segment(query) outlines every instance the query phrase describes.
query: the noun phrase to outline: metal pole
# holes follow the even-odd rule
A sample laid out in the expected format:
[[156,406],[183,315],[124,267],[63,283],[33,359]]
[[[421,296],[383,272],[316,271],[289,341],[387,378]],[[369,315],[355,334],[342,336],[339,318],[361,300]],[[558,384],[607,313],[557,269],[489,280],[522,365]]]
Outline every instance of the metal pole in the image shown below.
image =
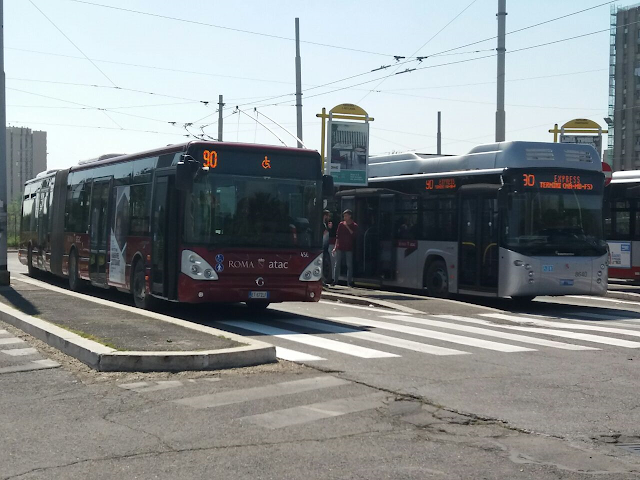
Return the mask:
[[225,104],[223,102],[223,95],[219,95],[218,112],[219,110],[218,129],[218,141],[223,141],[223,108]]
[[437,116],[437,154],[441,156],[441,113],[442,112],[438,111]]
[[[296,69],[296,103],[297,125],[297,137],[301,140],[303,140],[302,122],[302,107],[301,74],[300,42],[299,31],[299,18],[295,18],[295,27],[296,49],[295,65]],[[298,148],[303,148],[302,142],[298,141]]]
[[322,114],[321,118],[322,122],[321,131],[321,150],[322,168],[323,174],[325,171],[325,142],[326,128],[325,130],[326,124],[326,108],[322,107]]
[[497,15],[498,19],[497,67],[497,100],[496,123],[496,132],[495,134],[496,142],[501,142],[505,140],[505,125],[506,121],[504,108],[505,88],[505,44],[506,12],[506,0],[498,0],[498,11]]
[[7,267],[7,180],[6,141],[6,97],[5,84],[4,61],[4,35],[3,0],[0,0],[0,107],[0,285],[6,286],[10,284],[10,274]]

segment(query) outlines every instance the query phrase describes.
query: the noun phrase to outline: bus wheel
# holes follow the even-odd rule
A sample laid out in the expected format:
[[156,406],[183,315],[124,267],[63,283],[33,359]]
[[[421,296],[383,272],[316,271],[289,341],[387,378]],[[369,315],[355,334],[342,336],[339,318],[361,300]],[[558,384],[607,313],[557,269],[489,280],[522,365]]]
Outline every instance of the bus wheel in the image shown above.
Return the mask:
[[521,306],[526,306],[530,304],[537,297],[533,296],[516,296],[512,297],[512,299],[513,303],[514,301],[516,305]]
[[69,286],[70,290],[76,292],[82,290],[83,282],[79,275],[78,266],[78,261],[77,252],[74,248],[71,252],[69,259],[69,271],[68,278]]
[[32,249],[31,245],[29,243],[27,255],[27,259],[28,275],[32,277],[36,276],[36,268],[33,266]]
[[246,304],[250,311],[255,312],[260,312],[266,310],[270,303],[270,302],[257,301],[255,302],[246,302]]
[[441,260],[436,260],[430,264],[426,272],[426,275],[424,280],[424,284],[430,296],[441,298],[445,298],[449,296],[448,274],[446,264]]
[[146,293],[145,269],[142,261],[136,262],[131,284],[131,291],[134,301],[136,307],[147,310],[152,310],[156,303],[154,297]]

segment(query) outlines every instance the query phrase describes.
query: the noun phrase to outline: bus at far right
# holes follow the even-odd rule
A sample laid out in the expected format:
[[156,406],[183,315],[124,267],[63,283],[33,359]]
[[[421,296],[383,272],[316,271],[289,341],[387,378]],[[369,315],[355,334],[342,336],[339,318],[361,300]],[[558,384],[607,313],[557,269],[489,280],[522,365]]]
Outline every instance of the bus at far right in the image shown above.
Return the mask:
[[610,184],[605,188],[604,203],[605,232],[610,252],[610,258],[609,277],[613,279],[620,279],[640,281],[640,170],[613,172]]

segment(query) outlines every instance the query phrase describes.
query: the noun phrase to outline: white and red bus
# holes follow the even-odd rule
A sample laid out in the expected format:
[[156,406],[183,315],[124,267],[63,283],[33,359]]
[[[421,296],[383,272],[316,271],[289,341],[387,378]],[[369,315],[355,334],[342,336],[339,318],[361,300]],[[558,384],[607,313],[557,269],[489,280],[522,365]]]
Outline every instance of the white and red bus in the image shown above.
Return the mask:
[[322,176],[320,155],[315,151],[259,145],[196,141],[131,155],[104,156],[67,169],[46,172],[26,183],[23,197],[19,258],[32,275],[38,269],[68,278],[70,289],[77,290],[88,284],[131,292],[138,307],[150,308],[157,299],[181,302],[245,302],[252,308],[265,308],[269,303],[288,301],[318,301],[321,293],[322,245],[321,213],[322,193],[332,191],[331,178]]
[[605,232],[610,252],[610,261],[609,274],[610,278],[633,280],[640,280],[640,170],[614,172],[610,183],[605,190],[604,210],[605,220]]

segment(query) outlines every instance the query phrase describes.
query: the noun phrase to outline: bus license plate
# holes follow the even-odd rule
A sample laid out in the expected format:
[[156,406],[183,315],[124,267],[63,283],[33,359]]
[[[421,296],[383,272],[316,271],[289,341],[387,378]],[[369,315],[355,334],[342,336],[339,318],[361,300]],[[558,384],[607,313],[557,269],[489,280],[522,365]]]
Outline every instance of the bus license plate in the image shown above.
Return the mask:
[[249,298],[252,299],[268,299],[269,297],[269,292],[265,291],[250,291],[249,294]]

